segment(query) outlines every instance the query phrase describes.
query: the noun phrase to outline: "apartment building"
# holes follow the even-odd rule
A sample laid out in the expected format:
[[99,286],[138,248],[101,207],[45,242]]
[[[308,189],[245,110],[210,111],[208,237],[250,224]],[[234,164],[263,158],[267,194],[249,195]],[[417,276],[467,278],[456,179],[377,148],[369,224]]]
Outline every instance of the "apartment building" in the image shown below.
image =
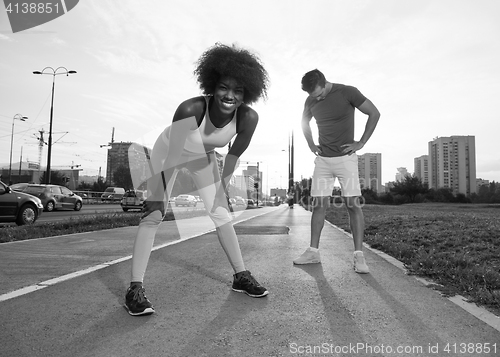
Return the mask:
[[422,155],[422,156],[415,158],[414,159],[414,172],[415,176],[419,178],[424,184],[429,184],[429,174],[428,155]]
[[382,179],[382,161],[380,153],[366,153],[362,155],[358,155],[358,171],[360,182],[361,188],[370,188],[378,193],[383,192]]
[[397,182],[401,182],[403,181],[405,177],[410,175],[405,167],[401,167],[397,168],[398,173],[396,173],[395,177],[395,181]]
[[253,176],[249,175],[234,175],[234,186],[239,189],[245,192],[255,190],[254,185],[255,181]]
[[490,184],[489,180],[485,180],[481,178],[476,178],[476,193],[479,193],[479,190],[481,186],[488,186],[488,188]]
[[475,146],[475,136],[452,136],[448,137],[437,137],[428,143],[429,188],[450,188],[455,193],[462,193],[468,195],[476,192],[476,169]]

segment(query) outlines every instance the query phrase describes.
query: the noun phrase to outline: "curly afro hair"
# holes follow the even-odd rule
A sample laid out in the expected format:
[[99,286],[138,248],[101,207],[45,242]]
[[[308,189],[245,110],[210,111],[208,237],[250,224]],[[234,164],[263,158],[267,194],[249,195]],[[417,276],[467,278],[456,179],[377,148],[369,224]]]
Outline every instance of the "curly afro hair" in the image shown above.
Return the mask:
[[235,45],[229,46],[217,43],[202,54],[196,63],[196,68],[193,73],[197,76],[200,88],[205,95],[213,95],[215,91],[216,85],[221,77],[231,77],[244,87],[244,95],[243,102],[248,105],[258,101],[261,98],[266,99],[269,80],[267,72],[257,56],[244,49],[238,48]]

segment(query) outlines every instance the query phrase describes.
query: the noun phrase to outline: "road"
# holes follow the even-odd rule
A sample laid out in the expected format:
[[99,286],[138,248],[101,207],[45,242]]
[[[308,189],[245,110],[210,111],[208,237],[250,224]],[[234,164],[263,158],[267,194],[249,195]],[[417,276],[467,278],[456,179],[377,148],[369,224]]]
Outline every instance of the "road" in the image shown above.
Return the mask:
[[[67,210],[57,210],[50,212],[43,212],[41,216],[38,218],[37,223],[51,222],[62,221],[74,217],[78,217],[97,213],[101,213],[124,212],[119,204],[83,204],[81,211]],[[191,210],[195,209],[204,210],[204,204],[200,201],[195,208],[191,207],[177,207],[174,209],[181,211]],[[137,210],[131,210],[128,212],[140,212]]]
[[[326,222],[321,246],[323,263],[307,266],[293,266],[292,261],[308,246],[311,214],[300,207],[291,210],[282,206],[244,211],[235,225],[246,266],[271,293],[265,298],[255,299],[231,291],[232,271],[210,223],[198,217],[180,222],[163,222],[157,235],[145,280],[148,297],[155,304],[156,314],[144,317],[130,317],[122,306],[130,274],[130,255],[136,230],[129,227],[101,232],[4,244],[0,245],[0,317],[0,356],[33,357],[111,357],[146,356],[150,357],[305,356],[500,356],[500,331],[474,316],[409,275],[374,251],[364,250],[372,273],[365,275],[356,274],[352,268],[352,238]],[[9,295],[8,291],[23,291],[28,294]]]

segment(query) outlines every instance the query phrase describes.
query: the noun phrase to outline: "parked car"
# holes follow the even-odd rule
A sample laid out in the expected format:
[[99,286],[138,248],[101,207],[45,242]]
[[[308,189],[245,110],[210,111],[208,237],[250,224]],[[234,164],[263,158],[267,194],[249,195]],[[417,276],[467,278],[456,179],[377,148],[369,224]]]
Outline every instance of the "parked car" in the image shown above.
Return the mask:
[[241,197],[237,196],[235,198],[235,202],[236,206],[246,206],[247,204],[246,205],[246,200]]
[[106,189],[101,196],[101,201],[106,202],[120,202],[123,197],[125,193],[125,189],[124,188],[116,187],[108,187]]
[[48,184],[29,184],[22,192],[39,198],[42,202],[45,211],[50,212],[57,209],[72,209],[76,211],[81,210],[83,203],[83,198],[77,195],[67,188],[63,186]]
[[17,183],[9,186],[12,190],[20,192],[23,192],[29,184],[30,183]]
[[146,197],[146,191],[138,190],[129,190],[124,194],[120,204],[124,212],[126,212],[131,209],[137,209],[142,210],[144,201],[145,201]]
[[12,190],[9,186],[0,181],[0,222],[14,222],[18,225],[34,224],[43,211],[43,205],[40,199],[31,195]]
[[191,195],[189,195],[184,194],[176,197],[175,202],[175,206],[191,206],[196,207],[197,203],[197,201],[195,197]]

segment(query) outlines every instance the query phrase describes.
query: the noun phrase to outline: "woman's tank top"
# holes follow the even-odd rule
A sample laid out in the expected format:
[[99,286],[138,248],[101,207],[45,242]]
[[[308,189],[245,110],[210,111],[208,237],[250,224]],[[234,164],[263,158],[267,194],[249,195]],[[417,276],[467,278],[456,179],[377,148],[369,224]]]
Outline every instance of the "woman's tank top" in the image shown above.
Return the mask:
[[[221,128],[215,127],[210,119],[209,110],[209,101],[211,97],[205,97],[206,105],[205,115],[199,127],[188,134],[184,147],[184,151],[191,153],[207,153],[212,151],[216,148],[223,147],[229,143],[232,138],[236,135],[237,109],[234,113],[234,115],[230,122]],[[167,143],[170,133],[170,126],[164,131],[164,139]]]

